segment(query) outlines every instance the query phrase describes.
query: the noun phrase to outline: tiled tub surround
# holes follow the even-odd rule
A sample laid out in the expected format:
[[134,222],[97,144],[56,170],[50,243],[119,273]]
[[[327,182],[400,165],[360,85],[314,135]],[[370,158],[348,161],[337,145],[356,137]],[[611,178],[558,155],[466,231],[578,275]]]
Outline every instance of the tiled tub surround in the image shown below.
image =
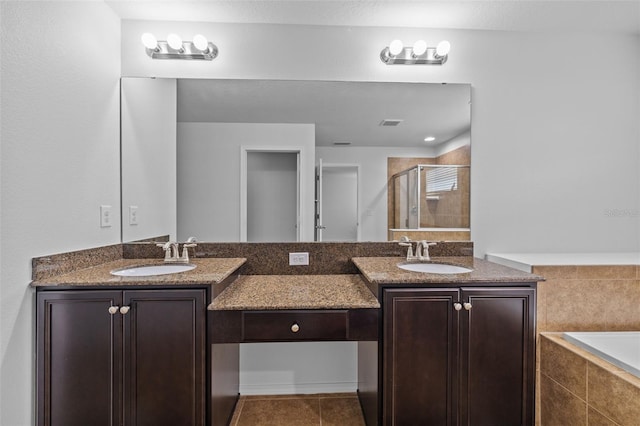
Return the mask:
[[538,331],[607,331],[640,330],[640,287],[640,253],[570,253],[568,254],[495,254],[487,255],[487,259],[541,275],[545,277],[545,281],[538,286]]
[[[491,261],[534,273],[545,277],[545,281],[538,283],[537,316],[537,332],[594,331],[640,331],[640,253],[510,253],[506,254],[489,254],[485,257]],[[540,385],[544,383],[541,377],[538,381],[538,411],[540,407],[540,393],[544,396],[545,388]],[[540,352],[537,361],[539,374],[540,366]],[[536,420],[540,423],[540,412]],[[539,352],[542,345],[538,345]]]
[[640,378],[639,378],[564,340],[561,333],[546,332],[540,335],[540,381],[541,395],[540,404],[541,424],[545,426],[563,425],[606,425],[637,426],[640,418]]

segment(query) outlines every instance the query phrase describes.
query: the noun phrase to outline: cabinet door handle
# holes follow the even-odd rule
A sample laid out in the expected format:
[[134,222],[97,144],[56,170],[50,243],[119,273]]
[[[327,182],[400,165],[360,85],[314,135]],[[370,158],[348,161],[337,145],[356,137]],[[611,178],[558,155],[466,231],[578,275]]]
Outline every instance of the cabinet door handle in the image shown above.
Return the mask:
[[454,303],[454,308],[456,311],[460,311],[462,308],[462,304],[458,303]]
[[128,306],[122,306],[119,310],[122,315],[123,313],[123,315],[128,313],[130,309],[130,307]]
[[108,312],[112,315],[116,314],[119,310],[118,306],[111,306],[108,308]]
[[472,309],[472,304],[468,302],[467,302],[463,304],[464,308],[464,309],[468,311]]
[[297,333],[300,329],[299,325],[296,323],[295,323],[291,326],[291,330],[293,333]]

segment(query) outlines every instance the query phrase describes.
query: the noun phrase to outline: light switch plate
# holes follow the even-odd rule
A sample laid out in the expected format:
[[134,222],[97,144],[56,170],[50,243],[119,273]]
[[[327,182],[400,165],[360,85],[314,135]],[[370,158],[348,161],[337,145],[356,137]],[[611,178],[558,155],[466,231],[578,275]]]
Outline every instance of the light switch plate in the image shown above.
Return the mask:
[[289,265],[292,266],[300,266],[309,265],[309,253],[307,252],[299,252],[295,253],[289,253]]
[[131,205],[130,207],[129,205],[129,225],[138,225],[138,206],[135,206]]
[[100,226],[104,228],[107,227],[111,227],[113,218],[112,217],[112,206],[108,205],[101,205],[100,208]]

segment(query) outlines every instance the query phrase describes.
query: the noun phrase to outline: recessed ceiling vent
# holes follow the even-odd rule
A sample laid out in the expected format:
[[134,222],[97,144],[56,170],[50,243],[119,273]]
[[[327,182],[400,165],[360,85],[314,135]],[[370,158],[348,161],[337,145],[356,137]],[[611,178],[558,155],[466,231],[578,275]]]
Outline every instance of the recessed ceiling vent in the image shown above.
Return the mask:
[[351,142],[333,142],[334,145],[339,146],[347,146],[351,145]]
[[385,119],[381,121],[379,125],[382,126],[397,126],[403,122],[403,120],[401,119]]

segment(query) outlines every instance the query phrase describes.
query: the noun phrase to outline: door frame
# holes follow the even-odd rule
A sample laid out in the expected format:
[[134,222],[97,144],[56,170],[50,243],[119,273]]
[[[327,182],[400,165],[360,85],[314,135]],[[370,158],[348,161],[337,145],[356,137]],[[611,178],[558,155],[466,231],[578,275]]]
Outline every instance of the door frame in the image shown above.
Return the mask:
[[[357,174],[356,189],[356,201],[357,205],[356,212],[356,241],[361,241],[361,168],[360,164],[354,163],[324,163],[321,158],[318,165],[322,170],[327,169],[355,169]],[[323,198],[321,194],[318,194],[317,198],[319,202]],[[318,210],[321,214],[320,210],[322,207],[319,203]],[[320,173],[321,176],[324,173]],[[318,225],[316,222],[314,225]]]
[[300,146],[248,146],[242,145],[240,148],[240,212],[240,242],[247,242],[247,171],[247,161],[248,153],[293,153],[297,154],[297,166],[296,205],[296,241],[301,241],[301,230],[304,229],[304,215],[301,214],[302,210],[302,205],[301,188],[305,188],[305,181],[304,176],[301,172],[301,165],[305,163],[304,159],[305,155],[304,147]]

